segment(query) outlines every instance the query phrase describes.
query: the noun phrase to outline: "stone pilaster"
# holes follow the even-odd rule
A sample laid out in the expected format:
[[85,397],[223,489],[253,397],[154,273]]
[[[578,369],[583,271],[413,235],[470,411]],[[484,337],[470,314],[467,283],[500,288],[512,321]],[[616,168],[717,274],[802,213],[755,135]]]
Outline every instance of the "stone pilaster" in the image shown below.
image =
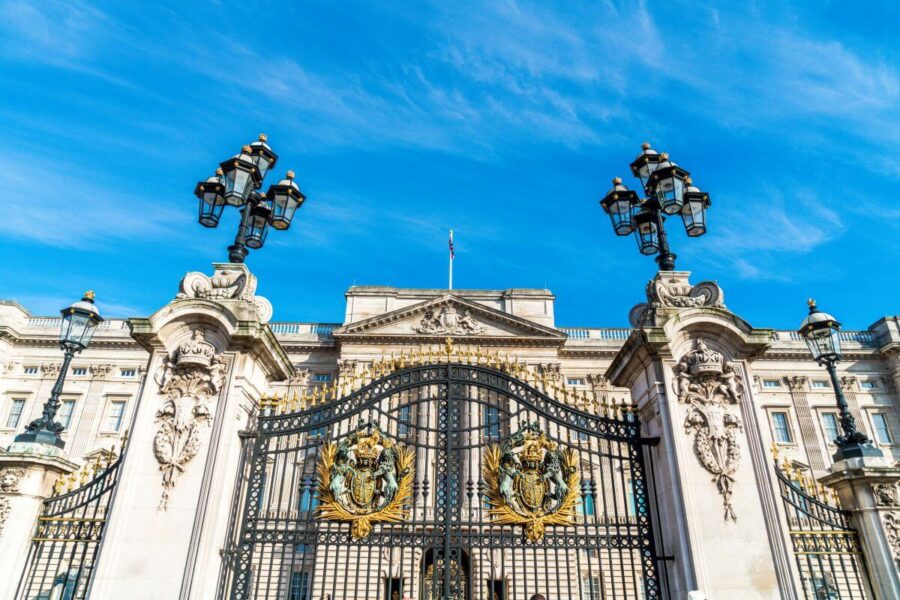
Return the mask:
[[789,390],[797,417],[803,445],[807,455],[808,464],[814,472],[820,473],[827,468],[816,431],[816,420],[809,404],[806,392],[808,385],[808,378],[800,376],[794,376],[783,378]]
[[629,387],[645,426],[644,436],[661,438],[654,452],[654,485],[661,514],[657,517],[664,544],[657,552],[675,557],[668,569],[672,598],[687,598],[693,591],[697,597],[724,598],[796,599],[790,568],[790,557],[771,479],[768,453],[764,444],[745,361],[763,350],[771,341],[771,330],[756,330],[724,307],[722,291],[712,281],[690,286],[686,272],[662,272],[648,286],[648,302],[632,309],[631,322],[636,328],[606,373],[614,386]]
[[840,384],[841,388],[844,393],[849,409],[855,420],[857,429],[865,434],[871,439],[873,434],[869,430],[869,423],[863,416],[861,411],[856,393],[858,382],[856,376],[844,376],[840,378]]
[[230,503],[239,471],[241,444],[238,434],[257,410],[257,401],[271,383],[287,381],[293,374],[293,367],[267,325],[272,306],[255,294],[256,280],[244,265],[216,264],[213,278],[197,273],[185,275],[179,296],[148,319],[131,320],[132,336],[150,352],[147,380],[137,401],[131,441],[121,472],[118,493],[95,576],[94,593],[98,598],[131,598],[212,599],[215,593],[228,524]]
[[0,600],[13,600],[28,556],[37,518],[44,500],[51,495],[53,486],[58,478],[76,470],[76,464],[55,453],[45,455],[39,452],[41,446],[35,443],[33,451],[0,452],[0,566]]
[[818,481],[833,487],[838,494],[843,508],[851,511],[853,524],[859,535],[875,600],[894,600],[900,597],[900,469],[889,466],[887,459],[864,457],[835,462],[831,467],[829,474]]

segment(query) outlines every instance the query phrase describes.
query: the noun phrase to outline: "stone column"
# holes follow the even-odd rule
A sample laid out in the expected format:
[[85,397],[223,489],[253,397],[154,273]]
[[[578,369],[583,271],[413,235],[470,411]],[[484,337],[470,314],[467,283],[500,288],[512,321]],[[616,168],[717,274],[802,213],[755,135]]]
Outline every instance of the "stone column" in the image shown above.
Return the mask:
[[51,495],[54,484],[59,477],[75,471],[78,465],[68,460],[58,449],[34,443],[30,448],[24,447],[15,448],[11,451],[0,452],[0,566],[0,600],[13,600],[29,553],[37,518],[41,510],[43,501]]
[[95,576],[92,594],[98,598],[127,598],[138,600],[155,598],[212,599],[216,592],[232,499],[237,483],[241,445],[237,432],[245,428],[268,384],[287,380],[294,372],[287,356],[266,324],[271,315],[271,304],[255,295],[256,279],[243,264],[219,263],[212,278],[199,273],[186,274],[177,298],[147,319],[131,320],[132,336],[149,351],[148,378],[137,401],[130,445],[124,460],[108,530]]
[[808,383],[808,378],[800,376],[791,376],[783,378],[789,389],[793,404],[796,412],[803,445],[807,455],[808,463],[813,472],[820,473],[826,469],[826,464],[816,432],[816,425],[815,418],[809,404],[806,392]]
[[657,539],[657,554],[675,557],[668,565],[671,598],[687,598],[692,592],[696,597],[717,598],[795,599],[788,552],[771,479],[768,454],[763,442],[745,360],[764,350],[771,339],[771,330],[756,330],[724,307],[722,290],[712,281],[690,286],[687,272],[662,272],[647,286],[648,302],[634,307],[630,317],[635,330],[606,372],[613,385],[630,388],[632,399],[637,401],[646,437],[660,437],[660,443],[654,449],[654,481],[660,513],[656,523],[664,543]]
[[900,469],[888,465],[888,461],[881,457],[864,457],[838,461],[831,466],[829,474],[818,480],[823,484],[834,488],[838,494],[843,508],[852,512],[853,527],[858,531],[875,600],[894,600],[900,597],[900,515]]

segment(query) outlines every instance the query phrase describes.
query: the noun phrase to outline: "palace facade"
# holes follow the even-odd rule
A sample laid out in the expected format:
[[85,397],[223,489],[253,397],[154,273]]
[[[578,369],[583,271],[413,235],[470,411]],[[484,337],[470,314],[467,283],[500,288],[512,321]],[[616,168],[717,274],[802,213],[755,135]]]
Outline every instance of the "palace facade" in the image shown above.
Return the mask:
[[[18,479],[3,486],[0,536],[15,571],[0,576],[0,598],[95,598],[482,599],[718,598],[891,598],[900,552],[900,317],[874,317],[868,330],[842,331],[839,381],[857,426],[881,452],[883,460],[836,465],[832,457],[841,427],[833,386],[798,334],[749,324],[729,311],[715,283],[691,285],[685,272],[663,272],[648,287],[646,302],[632,310],[633,328],[560,327],[554,317],[554,294],[543,289],[455,290],[354,286],[347,291],[344,319],[334,323],[268,322],[272,306],[255,294],[255,279],[243,265],[216,264],[216,277],[188,273],[176,298],[152,316],[106,320],[69,368],[57,419],[64,427],[65,455],[45,457],[14,445],[12,439],[40,414],[60,368],[59,318],[32,314],[15,302],[0,302],[0,448],[0,467]],[[70,508],[49,509],[68,494],[97,509],[97,536],[81,537],[63,526],[91,518],[78,513],[51,534],[34,533]],[[103,495],[85,492],[106,477]]]

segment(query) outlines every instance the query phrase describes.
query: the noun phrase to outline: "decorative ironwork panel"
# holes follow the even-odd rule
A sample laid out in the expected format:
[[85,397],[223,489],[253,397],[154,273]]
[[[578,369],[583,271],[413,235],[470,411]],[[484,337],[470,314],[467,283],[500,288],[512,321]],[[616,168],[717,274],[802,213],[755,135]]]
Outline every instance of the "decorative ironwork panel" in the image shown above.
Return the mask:
[[851,524],[850,513],[838,508],[836,495],[793,469],[785,462],[776,472],[788,524],[791,541],[803,597],[809,600],[865,600],[871,598],[870,587],[858,534]]
[[69,600],[80,600],[88,597],[100,545],[107,526],[113,493],[118,479],[122,458],[106,455],[83,467],[78,473],[60,479],[51,497],[44,501],[36,526],[30,551],[16,594],[16,600],[25,600],[59,598]]
[[424,357],[380,367],[356,388],[316,393],[308,405],[306,399],[264,404],[253,431],[245,433],[245,457],[218,597],[239,600],[405,600],[511,600],[541,594],[548,598],[625,598],[662,599],[648,496],[649,484],[638,420],[632,409],[602,407],[589,413],[548,382],[527,382],[524,370],[498,360],[428,360]]

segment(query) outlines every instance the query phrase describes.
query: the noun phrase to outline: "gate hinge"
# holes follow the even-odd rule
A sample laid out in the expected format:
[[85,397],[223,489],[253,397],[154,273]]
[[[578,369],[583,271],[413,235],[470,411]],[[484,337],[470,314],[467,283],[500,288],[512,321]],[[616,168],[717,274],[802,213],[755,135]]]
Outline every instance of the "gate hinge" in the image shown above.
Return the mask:
[[240,439],[248,439],[255,438],[259,437],[259,431],[255,429],[251,430],[239,430],[238,435]]
[[652,437],[640,438],[640,443],[641,445],[654,447],[659,445],[660,441],[660,436],[655,436],[657,437]]

